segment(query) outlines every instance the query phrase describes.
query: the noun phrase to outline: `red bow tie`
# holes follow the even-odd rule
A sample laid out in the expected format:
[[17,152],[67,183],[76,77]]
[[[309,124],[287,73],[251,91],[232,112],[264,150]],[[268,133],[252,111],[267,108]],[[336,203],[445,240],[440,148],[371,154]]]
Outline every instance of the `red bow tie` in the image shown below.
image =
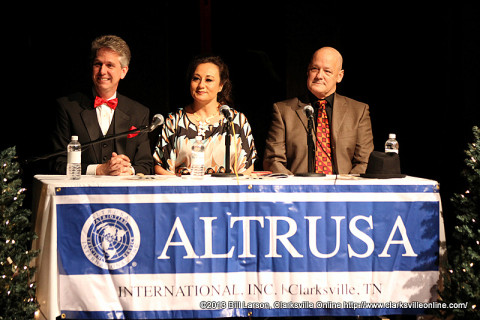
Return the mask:
[[94,106],[95,108],[103,104],[105,104],[112,109],[113,109],[114,111],[118,104],[118,98],[107,100],[104,99],[97,96],[95,99]]

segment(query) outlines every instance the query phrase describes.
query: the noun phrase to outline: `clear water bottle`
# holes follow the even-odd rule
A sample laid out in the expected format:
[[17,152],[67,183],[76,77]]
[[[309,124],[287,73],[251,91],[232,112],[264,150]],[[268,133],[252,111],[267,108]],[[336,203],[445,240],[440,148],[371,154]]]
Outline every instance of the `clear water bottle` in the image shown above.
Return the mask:
[[68,179],[72,180],[76,180],[80,179],[81,175],[81,145],[78,140],[78,136],[72,136],[70,142],[67,147],[67,170],[66,174]]
[[195,141],[192,147],[191,162],[191,176],[194,178],[199,178],[199,179],[203,178],[203,177],[205,173],[205,165],[204,152],[205,148],[203,144],[203,141],[202,136],[196,136]]
[[385,152],[387,153],[392,152],[399,153],[399,144],[397,140],[396,139],[396,134],[392,133],[389,134],[389,139],[386,141],[385,146]]

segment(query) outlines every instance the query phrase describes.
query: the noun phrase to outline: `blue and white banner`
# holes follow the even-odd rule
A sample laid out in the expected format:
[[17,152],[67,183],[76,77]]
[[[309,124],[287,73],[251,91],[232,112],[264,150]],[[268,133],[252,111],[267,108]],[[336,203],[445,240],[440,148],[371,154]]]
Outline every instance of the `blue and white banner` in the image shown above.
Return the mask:
[[283,185],[231,185],[116,187],[66,187],[58,191],[56,196],[60,305],[61,312],[72,318],[119,319],[197,318],[242,316],[261,316],[376,315],[402,313],[416,313],[430,301],[438,279],[439,233],[439,195],[436,185]]

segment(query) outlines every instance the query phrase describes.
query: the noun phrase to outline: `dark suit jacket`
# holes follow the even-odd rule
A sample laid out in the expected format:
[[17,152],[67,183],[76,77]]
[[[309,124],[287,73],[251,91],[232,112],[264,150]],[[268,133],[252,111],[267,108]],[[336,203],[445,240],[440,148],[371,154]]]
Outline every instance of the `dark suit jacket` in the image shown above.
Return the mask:
[[[365,173],[369,156],[374,148],[372,131],[368,105],[335,93],[332,115],[331,140],[334,172],[341,174],[356,173]],[[274,103],[272,121],[266,142],[266,146],[263,165],[265,170],[276,172],[291,174],[303,172],[308,172],[308,159],[307,136],[308,120],[302,109],[308,104],[296,98]]]
[[[99,125],[92,95],[86,95],[82,93],[78,93],[58,99],[57,118],[52,139],[54,151],[61,151],[66,149],[72,135],[77,135],[81,144],[96,140],[103,136]],[[153,160],[147,133],[143,133],[131,138],[123,137],[112,140],[113,150],[119,154],[124,154],[129,157],[136,173],[152,174]],[[118,103],[112,122],[115,126],[108,132],[121,133],[127,131],[133,126],[137,128],[149,124],[149,109],[135,101],[117,93]],[[82,151],[82,174],[86,174],[87,165],[104,163],[111,158],[111,153],[106,157],[102,157],[102,148],[106,147],[107,143],[100,143],[88,147]],[[54,159],[53,168],[55,173],[65,174],[67,161],[65,154]]]

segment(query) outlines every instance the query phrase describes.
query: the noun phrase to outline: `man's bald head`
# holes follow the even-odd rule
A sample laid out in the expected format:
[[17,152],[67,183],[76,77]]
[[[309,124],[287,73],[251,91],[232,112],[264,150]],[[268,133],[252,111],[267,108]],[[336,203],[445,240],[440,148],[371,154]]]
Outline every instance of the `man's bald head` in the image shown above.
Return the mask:
[[313,55],[308,68],[307,87],[317,98],[322,99],[332,94],[336,91],[336,84],[341,82],[343,78],[344,72],[342,68],[343,59],[339,51],[331,47],[324,47],[317,50]]

